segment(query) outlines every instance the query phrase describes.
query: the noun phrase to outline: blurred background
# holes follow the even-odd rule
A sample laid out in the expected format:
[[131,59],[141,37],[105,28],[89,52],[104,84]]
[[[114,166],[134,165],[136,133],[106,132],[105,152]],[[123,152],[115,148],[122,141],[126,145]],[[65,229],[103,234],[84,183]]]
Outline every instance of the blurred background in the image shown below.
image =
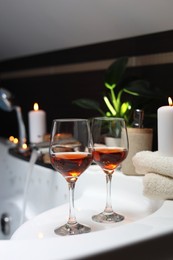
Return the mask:
[[[76,117],[88,118],[100,115],[94,110],[83,109],[73,104],[73,99],[86,98],[98,100],[104,111],[105,107],[103,96],[105,90],[104,83],[105,71],[112,62],[120,57],[127,56],[130,61],[125,77],[126,81],[133,79],[145,79],[150,83],[151,87],[160,89],[164,93],[157,99],[148,101],[144,109],[146,113],[156,114],[159,106],[167,104],[167,97],[173,95],[172,86],[173,56],[173,21],[172,16],[173,2],[168,0],[105,0],[56,0],[0,0],[0,87],[10,90],[14,96],[14,102],[21,107],[25,124],[28,132],[28,112],[33,109],[33,105],[36,101],[41,109],[46,110],[47,120],[47,132],[49,133],[53,118]],[[18,127],[15,112],[7,112],[0,109],[0,136],[7,137],[11,135],[18,136]],[[145,126],[154,128],[157,133],[156,118],[145,118]],[[156,139],[153,147],[158,147]],[[141,104],[139,98],[137,106]]]

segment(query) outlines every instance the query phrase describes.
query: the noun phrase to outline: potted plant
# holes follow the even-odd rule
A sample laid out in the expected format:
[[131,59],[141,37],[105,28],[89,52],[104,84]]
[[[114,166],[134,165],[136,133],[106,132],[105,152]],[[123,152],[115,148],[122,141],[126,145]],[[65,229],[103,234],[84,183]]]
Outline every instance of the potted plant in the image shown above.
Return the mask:
[[101,116],[108,116],[119,117],[124,118],[128,127],[129,145],[129,153],[125,161],[122,165],[122,169],[125,174],[132,175],[136,175],[134,167],[132,163],[132,158],[136,152],[143,150],[152,150],[152,144],[153,128],[132,128],[131,126],[132,120],[131,122],[134,109],[139,108],[136,101],[139,97],[140,102],[139,103],[142,109],[141,98],[150,100],[154,98],[158,97],[158,91],[152,87],[151,89],[149,82],[145,80],[132,80],[127,82],[123,79],[127,68],[128,61],[128,57],[121,57],[112,63],[108,68],[105,73],[104,83],[105,89],[105,94],[103,94],[103,99],[105,103],[106,107],[106,112],[102,109],[98,101],[90,99],[84,98],[74,100],[73,103],[85,109],[93,109],[99,112]]
[[84,98],[77,99],[73,101],[73,104],[77,105],[85,109],[90,109],[98,111],[101,116],[110,116],[121,117],[125,119],[127,125],[130,125],[130,121],[132,118],[132,112],[136,107],[135,99],[129,96],[142,97],[149,99],[156,97],[156,90],[150,87],[149,81],[143,80],[132,80],[126,83],[124,80],[124,76],[127,68],[128,61],[128,57],[120,57],[111,64],[106,71],[105,74],[104,84],[105,88],[105,94],[103,94],[103,99],[105,103],[106,107],[106,112],[102,109],[98,101],[92,99]]

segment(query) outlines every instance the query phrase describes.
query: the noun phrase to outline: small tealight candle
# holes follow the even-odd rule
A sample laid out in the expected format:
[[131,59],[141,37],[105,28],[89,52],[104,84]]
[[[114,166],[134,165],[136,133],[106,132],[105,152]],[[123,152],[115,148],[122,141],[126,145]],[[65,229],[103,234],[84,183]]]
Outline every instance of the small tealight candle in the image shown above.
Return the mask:
[[38,143],[43,141],[43,136],[45,135],[46,131],[46,115],[45,111],[41,110],[39,110],[39,107],[37,103],[35,103],[32,111],[29,111],[28,115],[29,125],[29,139],[30,143]]
[[158,118],[158,151],[161,155],[165,156],[169,156],[169,157],[173,156],[173,107],[172,100],[169,96],[168,100],[169,106],[164,106],[159,108],[157,112]]

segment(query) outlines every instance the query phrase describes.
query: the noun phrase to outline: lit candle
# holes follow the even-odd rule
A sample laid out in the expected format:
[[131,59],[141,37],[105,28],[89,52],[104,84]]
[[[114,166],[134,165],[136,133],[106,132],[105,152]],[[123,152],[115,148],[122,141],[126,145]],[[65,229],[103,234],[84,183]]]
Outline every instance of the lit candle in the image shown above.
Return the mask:
[[172,100],[169,96],[168,100],[169,106],[164,106],[159,108],[157,112],[158,120],[158,150],[161,155],[166,156],[173,156],[173,107]]
[[29,111],[28,115],[29,125],[29,139],[30,143],[38,143],[43,141],[43,136],[45,135],[46,131],[46,115],[45,111],[41,110],[39,110],[39,107],[37,103],[35,103],[34,106],[34,110],[30,111]]

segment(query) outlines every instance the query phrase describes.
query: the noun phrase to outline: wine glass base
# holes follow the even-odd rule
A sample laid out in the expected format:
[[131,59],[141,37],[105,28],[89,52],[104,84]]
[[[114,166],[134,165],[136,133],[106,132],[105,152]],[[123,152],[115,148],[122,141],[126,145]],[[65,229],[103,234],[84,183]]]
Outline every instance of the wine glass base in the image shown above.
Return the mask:
[[59,227],[54,230],[55,234],[63,236],[71,235],[75,235],[80,234],[87,233],[91,231],[91,228],[87,226],[83,225],[79,223],[73,224],[68,224],[68,223],[64,225],[60,227]]
[[102,212],[102,213],[92,216],[92,220],[96,222],[103,223],[114,223],[119,222],[124,220],[124,216],[121,215],[114,212],[110,213]]

